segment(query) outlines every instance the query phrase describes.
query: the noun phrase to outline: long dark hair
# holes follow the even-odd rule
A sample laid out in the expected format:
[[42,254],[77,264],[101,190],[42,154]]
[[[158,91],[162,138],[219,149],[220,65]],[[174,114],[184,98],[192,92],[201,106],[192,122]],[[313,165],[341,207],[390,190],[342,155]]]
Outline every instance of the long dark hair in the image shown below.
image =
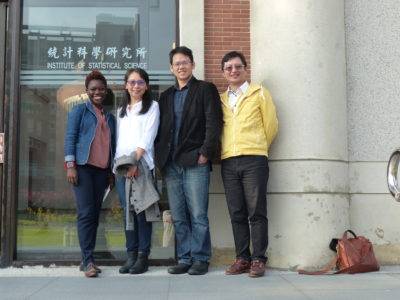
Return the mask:
[[[126,86],[128,79],[131,74],[135,72],[138,73],[141,78],[146,82],[147,88],[145,92],[142,97],[142,108],[139,113],[139,114],[143,114],[147,113],[150,108],[152,103],[152,99],[149,82],[149,76],[147,72],[143,69],[139,68],[135,68],[133,69],[129,69],[125,74],[124,78],[125,86]],[[130,102],[130,95],[127,89],[125,89],[121,106],[120,117],[123,118],[127,113],[127,107]]]

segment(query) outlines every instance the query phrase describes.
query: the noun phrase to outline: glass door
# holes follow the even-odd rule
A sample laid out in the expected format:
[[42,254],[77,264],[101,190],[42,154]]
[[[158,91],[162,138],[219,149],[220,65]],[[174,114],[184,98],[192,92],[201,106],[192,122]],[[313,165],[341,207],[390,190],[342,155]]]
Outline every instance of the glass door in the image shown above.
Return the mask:
[[[154,1],[150,0],[115,0],[111,1],[77,0],[64,1],[46,0],[26,0],[23,5],[20,82],[18,199],[17,260],[49,261],[78,260],[80,256],[76,228],[75,202],[70,185],[66,181],[66,173],[63,167],[63,151],[67,114],[75,104],[88,101],[83,82],[86,74],[95,69],[103,71],[116,97],[108,100],[106,108],[115,113],[123,92],[123,76],[126,70],[133,67],[140,67],[148,70],[155,99],[161,91],[174,82],[168,66],[168,54],[175,40],[176,24],[176,11],[175,0]],[[125,243],[122,221],[122,213],[115,189],[107,198],[103,204],[96,248],[97,259],[110,260],[125,258]],[[160,222],[153,227],[152,259],[168,259],[174,257],[174,246],[162,247],[164,223]],[[163,194],[162,208],[167,208],[167,202]]]
[[[6,3],[0,3],[0,133],[4,133],[4,113],[6,98],[5,86],[6,62],[5,60],[6,56],[6,30],[8,21],[7,18],[7,12],[8,8]],[[3,191],[4,187],[3,183],[4,165],[4,136],[0,136],[3,139],[1,147],[0,168],[0,234],[2,239],[5,226],[3,223],[3,215],[2,211],[3,207],[3,195],[5,194]],[[0,252],[2,255],[5,251],[5,247],[4,243],[0,243]]]

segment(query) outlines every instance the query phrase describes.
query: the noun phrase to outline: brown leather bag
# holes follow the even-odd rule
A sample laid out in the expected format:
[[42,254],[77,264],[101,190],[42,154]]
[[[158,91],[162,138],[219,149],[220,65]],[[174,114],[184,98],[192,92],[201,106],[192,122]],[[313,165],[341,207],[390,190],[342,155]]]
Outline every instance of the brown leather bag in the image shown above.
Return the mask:
[[[339,274],[343,273],[348,274],[370,272],[379,270],[379,264],[378,264],[374,254],[371,242],[363,236],[357,236],[352,230],[346,230],[343,235],[342,239],[333,239],[330,244],[331,249],[337,252],[337,255],[330,265],[324,270],[314,272],[303,270],[298,270],[298,274],[318,275],[327,273],[336,266],[339,270],[332,274]],[[355,238],[348,238],[347,235],[350,232]]]

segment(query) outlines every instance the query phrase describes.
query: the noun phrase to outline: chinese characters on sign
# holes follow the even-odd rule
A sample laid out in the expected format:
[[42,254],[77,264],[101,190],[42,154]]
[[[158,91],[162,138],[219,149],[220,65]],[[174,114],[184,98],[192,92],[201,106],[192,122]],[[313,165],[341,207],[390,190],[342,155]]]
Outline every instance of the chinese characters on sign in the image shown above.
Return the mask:
[[0,133],[0,163],[4,163],[4,133]]
[[[67,46],[60,48],[53,46],[48,49],[47,54],[49,60],[53,60],[47,62],[47,69],[126,69],[139,67],[147,70],[147,62],[143,62],[146,58],[147,51],[145,47],[137,48],[123,47],[119,48],[114,46],[108,47],[94,46],[92,47],[82,46],[74,48]],[[70,61],[72,59],[79,59],[78,63]]]

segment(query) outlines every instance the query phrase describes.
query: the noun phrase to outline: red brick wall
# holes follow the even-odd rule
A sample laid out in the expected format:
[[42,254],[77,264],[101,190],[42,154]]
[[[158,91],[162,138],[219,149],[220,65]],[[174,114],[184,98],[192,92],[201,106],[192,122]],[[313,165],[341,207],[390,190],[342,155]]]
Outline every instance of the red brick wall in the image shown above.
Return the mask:
[[250,79],[250,0],[205,0],[205,80],[214,82],[217,86],[220,92],[224,91],[228,87],[222,75],[220,64],[222,58],[225,53],[235,50],[241,52],[245,55],[248,66],[248,79]]

